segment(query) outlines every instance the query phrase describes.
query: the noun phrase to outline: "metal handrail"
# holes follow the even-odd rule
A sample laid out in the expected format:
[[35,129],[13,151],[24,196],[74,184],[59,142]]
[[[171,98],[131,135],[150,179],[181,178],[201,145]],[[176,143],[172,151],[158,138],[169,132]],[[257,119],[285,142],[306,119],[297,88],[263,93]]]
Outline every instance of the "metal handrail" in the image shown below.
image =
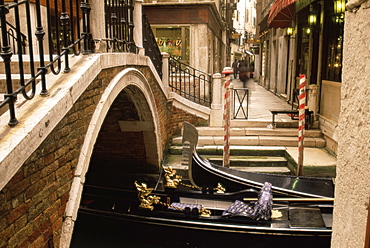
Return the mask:
[[[81,47],[81,42],[84,41],[84,54],[88,53],[92,50],[89,31],[89,16],[91,8],[88,0],[69,0],[67,5],[67,0],[58,1],[54,1],[55,5],[51,8],[50,1],[46,1],[46,8],[47,16],[42,15],[40,0],[31,1],[29,0],[17,1],[5,5],[4,0],[0,0],[1,47],[0,55],[4,62],[6,78],[6,93],[3,100],[0,104],[0,109],[8,107],[10,118],[8,125],[12,127],[19,124],[15,114],[15,103],[20,93],[26,100],[30,100],[34,98],[36,90],[36,81],[40,79],[41,89],[41,95],[47,95],[48,91],[46,85],[46,73],[50,70],[55,74],[60,73],[62,58],[64,58],[64,72],[69,72],[69,53],[79,54]],[[14,11],[14,22],[16,41],[19,73],[20,77],[20,86],[15,90],[13,90],[11,62],[13,54],[11,45],[8,39],[7,16],[12,8]],[[37,43],[36,47],[38,50],[39,61],[35,60],[34,44],[31,23],[31,16],[33,16],[30,6],[31,2],[35,4],[36,16],[36,30],[35,34]],[[30,66],[30,79],[25,80],[24,63],[23,55],[28,55]],[[22,50],[23,43],[21,39],[24,34],[21,33],[21,26],[27,30],[28,44],[28,49]],[[44,46],[45,29],[42,22],[47,19],[47,29],[51,32],[48,34],[49,42],[48,47]],[[60,20],[61,30],[58,22],[51,22],[51,18],[53,9],[55,18],[60,12]],[[21,20],[20,13],[20,6],[24,6],[25,20]],[[75,33],[80,33],[80,19],[84,30],[77,38],[73,38]],[[49,62],[47,63],[44,58],[45,54],[49,54]],[[54,64],[58,64],[58,70],[54,70]],[[35,66],[36,62],[40,64],[36,70]],[[56,30],[53,37],[51,34],[52,30]],[[82,15],[79,10],[82,10]]]
[[171,56],[169,60],[169,86],[172,91],[194,102],[205,106],[210,107],[212,102],[212,75],[201,71],[186,64],[178,60]]
[[162,55],[157,43],[154,35],[149,22],[145,14],[142,15],[143,25],[143,44],[145,51],[145,55],[151,58],[153,64],[159,76],[162,77],[162,63],[163,65],[162,59]]
[[[11,3],[0,0],[1,49],[0,54],[2,58],[6,76],[6,91],[3,102],[0,99],[0,114],[9,111],[9,120],[8,125],[12,127],[18,124],[15,111],[15,104],[20,93],[27,100],[34,99],[36,92],[36,82],[40,82],[40,95],[48,95],[46,84],[46,74],[50,72],[56,75],[62,72],[67,73],[71,71],[69,64],[69,55],[89,54],[94,52],[94,40],[91,33],[90,24],[91,0],[71,0],[47,1],[42,5],[40,0],[15,0]],[[119,52],[138,53],[139,49],[134,42],[134,0],[119,1],[115,0],[105,0],[106,38],[101,39],[107,43],[107,51]],[[160,77],[162,73],[162,59],[160,53],[156,49],[158,44],[145,44],[146,55],[150,57]],[[6,17],[12,9],[14,13],[11,23],[15,38],[14,45],[10,42],[7,22],[12,19]],[[155,40],[148,23],[144,20],[148,32],[143,34],[143,41]],[[12,78],[12,72],[13,68],[19,68],[19,86]],[[29,76],[25,74],[24,65],[24,55],[29,56]],[[30,8],[31,2],[35,7],[36,16]],[[36,27],[32,27],[32,23],[36,23]],[[21,26],[25,32],[21,34]],[[28,40],[25,48],[24,40]],[[10,65],[18,62],[18,66]],[[41,12],[41,7],[47,10]],[[12,58],[17,56],[17,62]],[[35,16],[35,21],[30,19]],[[22,19],[20,14],[22,7]],[[49,56],[48,61],[44,59]]]

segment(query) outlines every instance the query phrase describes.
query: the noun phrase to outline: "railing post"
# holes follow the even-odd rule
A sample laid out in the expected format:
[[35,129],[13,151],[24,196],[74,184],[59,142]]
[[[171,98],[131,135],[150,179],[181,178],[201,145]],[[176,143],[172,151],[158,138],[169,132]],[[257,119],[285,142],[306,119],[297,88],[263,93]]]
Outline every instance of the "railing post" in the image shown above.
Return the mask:
[[143,0],[135,0],[134,5],[133,17],[134,27],[134,34],[133,32],[134,37],[134,41],[139,50],[138,54],[141,55],[145,55],[145,50],[143,44],[143,32],[142,13],[142,6]]
[[68,56],[69,52],[68,43],[68,35],[67,37],[68,32],[68,28],[67,26],[70,18],[67,12],[66,7],[66,1],[64,0],[62,0],[62,11],[60,19],[62,27],[63,27],[63,47],[62,49],[64,53],[65,51],[64,57],[65,55],[65,67],[64,72],[67,73],[71,71],[71,70],[69,67],[69,60]]
[[136,49],[134,41],[134,33],[133,33],[135,25],[134,22],[134,5],[133,1],[136,1],[134,0],[128,0],[129,5],[128,6],[128,30],[129,28],[128,37],[128,41],[129,47],[128,51],[130,52],[134,52]]
[[11,64],[12,51],[9,43],[8,42],[7,32],[6,15],[10,12],[6,8],[4,4],[4,0],[0,0],[0,18],[1,32],[2,32],[1,36],[2,40],[0,56],[2,57],[5,66],[6,76],[7,94],[5,95],[5,99],[8,103],[10,118],[8,125],[12,127],[18,124],[18,120],[16,119],[15,114],[14,102],[16,101],[16,97],[13,95],[13,91],[11,75],[11,67],[10,62]]
[[90,19],[93,20],[90,24],[91,33],[92,37],[97,40],[97,43],[95,43],[95,48],[94,52],[99,53],[105,53],[107,49],[106,42],[101,39],[106,37],[105,31],[106,31],[104,27],[106,27],[105,10],[105,1],[90,1],[90,5],[91,9]]
[[42,70],[41,79],[41,91],[40,95],[44,95],[44,96],[48,94],[48,91],[46,85],[46,78],[45,76],[47,72],[47,69],[45,68],[44,53],[44,44],[43,44],[45,33],[44,29],[42,25],[41,13],[40,0],[36,0],[36,21],[37,25],[35,34],[37,38],[38,42],[40,65],[39,69],[37,70]]
[[83,33],[81,33],[85,36],[84,38],[83,54],[86,55],[92,53],[92,43],[93,45],[92,37],[90,29],[90,17],[91,7],[89,2],[87,1],[89,0],[82,1],[80,7],[83,13]]
[[164,85],[168,88],[169,82],[169,62],[170,54],[163,52],[162,55],[162,81]]
[[211,106],[210,123],[210,127],[222,127],[223,121],[223,110],[222,105],[223,107],[222,98],[222,94],[223,90],[222,83],[222,77],[220,73],[217,73],[213,75],[212,88],[212,101]]

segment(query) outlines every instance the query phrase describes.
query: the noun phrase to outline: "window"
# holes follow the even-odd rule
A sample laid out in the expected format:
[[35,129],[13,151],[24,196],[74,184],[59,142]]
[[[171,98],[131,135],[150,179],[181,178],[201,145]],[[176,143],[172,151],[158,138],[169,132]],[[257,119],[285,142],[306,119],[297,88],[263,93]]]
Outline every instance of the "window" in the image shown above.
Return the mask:
[[326,26],[324,31],[325,37],[325,44],[327,44],[324,51],[323,64],[324,73],[323,74],[323,79],[332,81],[341,82],[342,66],[343,35],[344,25],[342,18],[334,15],[331,9],[331,14],[327,15]]
[[154,33],[156,38],[157,43],[161,52],[166,52],[175,58],[189,64],[189,40],[190,36],[189,27],[152,27]]

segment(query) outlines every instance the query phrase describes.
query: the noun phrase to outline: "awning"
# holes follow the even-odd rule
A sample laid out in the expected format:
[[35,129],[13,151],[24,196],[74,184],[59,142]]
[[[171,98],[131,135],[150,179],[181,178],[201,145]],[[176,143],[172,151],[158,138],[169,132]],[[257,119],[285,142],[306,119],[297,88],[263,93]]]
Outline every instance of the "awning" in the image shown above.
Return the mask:
[[270,28],[285,28],[290,26],[295,14],[295,4],[293,4],[299,0],[277,0],[273,5],[270,10],[268,18],[268,23]]

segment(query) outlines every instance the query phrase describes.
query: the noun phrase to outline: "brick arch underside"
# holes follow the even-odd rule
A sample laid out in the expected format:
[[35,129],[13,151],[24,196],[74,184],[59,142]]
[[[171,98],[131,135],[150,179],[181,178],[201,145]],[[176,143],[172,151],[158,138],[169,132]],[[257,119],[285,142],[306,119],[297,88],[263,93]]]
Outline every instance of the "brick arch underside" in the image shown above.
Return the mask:
[[158,173],[158,158],[152,113],[144,95],[137,86],[130,85],[121,91],[112,104],[108,112],[102,125],[93,150],[88,171],[86,175],[86,184],[93,185],[120,188],[134,188],[133,182],[142,174]]

